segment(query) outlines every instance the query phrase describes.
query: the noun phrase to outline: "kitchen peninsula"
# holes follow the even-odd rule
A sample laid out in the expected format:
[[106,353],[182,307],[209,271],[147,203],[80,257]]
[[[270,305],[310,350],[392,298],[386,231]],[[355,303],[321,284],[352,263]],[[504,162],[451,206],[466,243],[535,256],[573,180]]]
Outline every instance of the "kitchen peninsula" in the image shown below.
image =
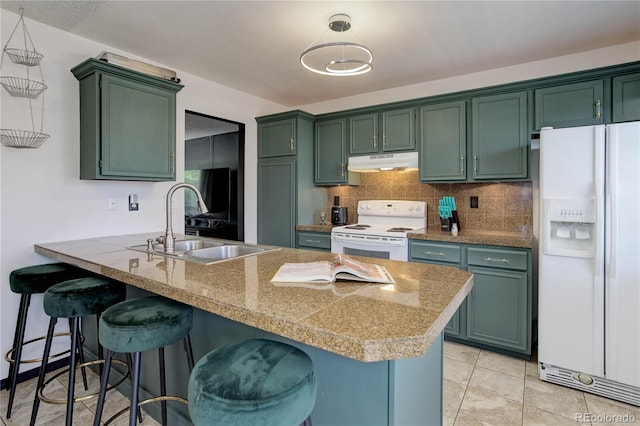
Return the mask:
[[[377,263],[387,268],[396,281],[393,286],[351,282],[338,282],[330,289],[274,286],[269,280],[284,262],[307,262],[331,259],[332,254],[285,248],[208,265],[128,249],[160,235],[156,233],[93,238],[81,240],[36,244],[35,251],[52,259],[73,264],[94,272],[129,284],[129,297],[136,296],[143,290],[183,302],[196,308],[192,336],[196,358],[219,346],[254,337],[270,338],[284,341],[301,348],[313,358],[318,380],[317,402],[312,415],[314,425],[429,425],[442,423],[442,331],[473,286],[473,274],[452,267],[364,258],[359,260]],[[177,367],[169,379],[181,387],[186,383],[185,375]],[[154,372],[151,368],[148,375],[143,370],[143,386],[153,388]]]

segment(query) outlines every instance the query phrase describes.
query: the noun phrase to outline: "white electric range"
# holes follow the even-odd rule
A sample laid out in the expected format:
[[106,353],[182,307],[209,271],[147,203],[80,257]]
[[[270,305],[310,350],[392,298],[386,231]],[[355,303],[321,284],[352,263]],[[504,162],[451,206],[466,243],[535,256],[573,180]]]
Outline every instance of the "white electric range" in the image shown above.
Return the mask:
[[359,219],[357,224],[334,227],[331,233],[331,252],[336,253],[408,261],[408,243],[407,232],[426,229],[426,202],[399,200],[365,200],[358,202],[357,214]]

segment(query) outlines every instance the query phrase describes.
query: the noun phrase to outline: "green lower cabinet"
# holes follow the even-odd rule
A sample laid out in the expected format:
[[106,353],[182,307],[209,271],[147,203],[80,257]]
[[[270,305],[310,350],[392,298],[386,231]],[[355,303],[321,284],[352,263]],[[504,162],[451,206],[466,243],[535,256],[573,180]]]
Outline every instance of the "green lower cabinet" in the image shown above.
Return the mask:
[[505,270],[501,269],[469,266],[467,270],[474,274],[474,287],[466,300],[466,339],[473,341],[510,350],[525,352],[528,350],[528,341],[527,324],[529,316],[527,311],[528,307],[527,289],[528,285],[528,272]]
[[331,248],[331,235],[328,233],[305,231],[297,231],[297,248],[302,249],[321,251],[329,252]]
[[264,244],[288,247],[294,247],[295,243],[294,227],[296,220],[295,212],[296,194],[296,159],[292,157],[276,157],[268,159],[262,159],[258,164],[258,242]]
[[612,82],[613,118],[614,123],[620,122],[640,120],[640,72],[632,74],[614,77]]
[[456,267],[474,273],[474,288],[444,329],[445,339],[528,359],[531,354],[532,319],[531,249],[526,249],[416,240],[409,240],[409,261]]

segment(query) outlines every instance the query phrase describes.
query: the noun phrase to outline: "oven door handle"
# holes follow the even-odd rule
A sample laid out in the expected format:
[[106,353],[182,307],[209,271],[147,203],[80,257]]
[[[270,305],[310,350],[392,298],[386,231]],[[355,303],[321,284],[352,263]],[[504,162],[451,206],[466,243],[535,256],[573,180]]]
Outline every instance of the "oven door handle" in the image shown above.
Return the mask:
[[368,246],[378,246],[383,247],[398,246],[402,246],[406,245],[406,239],[390,240],[369,240],[351,237],[347,238],[340,236],[336,235],[332,235],[331,238],[333,241],[337,241],[345,243],[351,243],[355,245]]

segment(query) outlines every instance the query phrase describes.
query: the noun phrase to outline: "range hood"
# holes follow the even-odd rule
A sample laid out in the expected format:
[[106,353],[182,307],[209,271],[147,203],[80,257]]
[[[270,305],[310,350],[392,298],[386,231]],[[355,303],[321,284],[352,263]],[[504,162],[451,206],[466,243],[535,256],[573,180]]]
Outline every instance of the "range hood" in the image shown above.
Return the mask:
[[390,170],[418,170],[418,152],[403,152],[401,153],[389,153],[366,156],[353,156],[348,158],[348,170],[354,172],[374,172]]

